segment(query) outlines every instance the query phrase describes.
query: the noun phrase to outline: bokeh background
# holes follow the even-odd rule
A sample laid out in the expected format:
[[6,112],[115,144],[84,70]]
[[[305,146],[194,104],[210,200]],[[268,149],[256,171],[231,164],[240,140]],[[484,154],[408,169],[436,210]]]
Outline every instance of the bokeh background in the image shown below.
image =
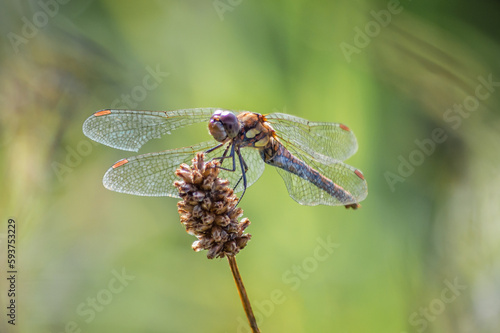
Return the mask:
[[[278,173],[269,166],[259,181],[247,191],[241,206],[252,222],[248,230],[253,236],[249,246],[236,257],[262,332],[498,332],[500,325],[500,153],[500,8],[496,1],[337,1],[333,2],[220,0],[210,1],[149,1],[71,0],[5,1],[0,4],[0,137],[0,273],[0,332],[249,332],[226,259],[210,260],[190,248],[194,240],[179,223],[175,199],[138,197],[108,191],[101,184],[102,175],[114,161],[134,154],[93,143],[82,134],[83,121],[97,110],[110,107],[161,110],[210,106],[263,113],[284,112],[316,121],[341,122],[348,125],[358,137],[359,151],[347,162],[365,172],[370,193],[357,212],[339,207],[305,207],[291,200]],[[7,325],[6,243],[8,217],[17,224],[17,326]],[[208,140],[208,132],[202,127],[184,129],[145,146],[140,152],[158,151]]]

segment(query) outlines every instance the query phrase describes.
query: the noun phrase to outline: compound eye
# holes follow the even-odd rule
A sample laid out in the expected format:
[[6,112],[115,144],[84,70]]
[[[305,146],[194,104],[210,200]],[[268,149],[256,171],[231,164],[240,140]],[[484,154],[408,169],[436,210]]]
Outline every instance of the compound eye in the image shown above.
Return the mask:
[[223,112],[222,110],[216,110],[212,115],[211,119],[216,119],[218,120]]
[[228,137],[232,138],[236,137],[239,132],[240,128],[240,124],[236,115],[233,113],[229,111],[222,111],[220,115],[220,121],[223,125],[227,134]]
[[220,122],[219,117],[215,115],[215,112],[209,122],[208,127],[210,133],[214,138],[216,140],[220,142],[222,142],[227,138],[227,134],[222,123]]

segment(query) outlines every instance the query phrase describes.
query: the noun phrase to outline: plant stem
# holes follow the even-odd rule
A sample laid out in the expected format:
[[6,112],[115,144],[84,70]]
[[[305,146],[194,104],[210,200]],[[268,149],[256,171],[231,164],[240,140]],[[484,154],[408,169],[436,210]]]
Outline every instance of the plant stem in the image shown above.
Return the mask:
[[251,328],[253,333],[260,333],[250,302],[247,294],[240,274],[237,265],[235,257],[236,256],[228,255],[227,258],[237,287],[243,306],[245,312]]

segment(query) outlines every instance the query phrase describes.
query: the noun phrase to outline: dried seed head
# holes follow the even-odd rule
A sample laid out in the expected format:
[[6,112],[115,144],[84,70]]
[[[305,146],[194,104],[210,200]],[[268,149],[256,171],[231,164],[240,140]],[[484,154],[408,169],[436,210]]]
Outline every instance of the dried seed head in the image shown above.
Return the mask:
[[246,246],[251,237],[251,234],[244,234],[244,230],[249,226],[250,222],[246,217],[238,223],[238,218],[242,216],[243,210],[236,206],[238,199],[229,186],[229,181],[218,178],[219,170],[217,161],[204,162],[204,153],[198,153],[194,159],[191,167],[183,163],[176,171],[176,175],[181,179],[173,184],[178,188],[181,199],[178,203],[178,210],[181,222],[186,228],[187,232],[199,238],[191,245],[195,251],[208,250],[207,258],[211,259],[231,255],[235,255]]

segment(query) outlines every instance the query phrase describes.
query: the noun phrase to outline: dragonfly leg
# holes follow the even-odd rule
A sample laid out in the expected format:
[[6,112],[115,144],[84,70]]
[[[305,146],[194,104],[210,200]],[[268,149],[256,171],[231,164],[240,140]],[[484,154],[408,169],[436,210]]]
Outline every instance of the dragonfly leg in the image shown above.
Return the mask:
[[[231,158],[232,160],[232,164],[233,164],[231,169],[220,166],[217,168],[228,171],[233,172],[236,170],[235,151],[235,144],[228,146],[225,150],[224,154],[220,157],[215,157],[211,159],[214,160],[221,160],[221,165],[226,158]],[[229,147],[231,147],[231,151],[229,155],[227,156],[226,156],[229,149]]]
[[[248,167],[243,157],[240,152],[240,148],[235,145],[234,143],[227,147],[221,157],[215,157],[211,160],[219,160],[223,162],[226,158],[232,158],[232,169],[226,168],[219,166],[220,169],[232,172],[236,172],[236,154],[238,155],[238,159],[240,164],[242,175],[234,187],[233,190],[239,185],[242,179],[243,181],[244,189],[235,206],[236,208],[246,191],[247,187],[247,183],[246,172],[248,171]],[[222,145],[219,145],[215,147],[208,150],[207,152],[213,151]],[[231,150],[228,156],[229,147],[231,147]]]
[[[226,158],[230,158],[234,157],[232,155],[226,156],[231,146],[228,145],[225,150],[222,156],[218,157],[214,157],[209,161],[218,160],[220,160],[221,165]],[[204,152],[206,154],[210,153],[223,146],[224,144],[225,143],[221,143],[214,147],[209,149]],[[220,166],[218,167],[221,169],[229,171],[233,171],[235,170],[235,166],[233,164],[233,170],[227,169]]]
[[[234,189],[237,187],[243,178],[243,174],[247,172],[248,171],[248,167],[246,163],[242,157],[240,160],[240,166],[242,161],[243,165],[244,165],[244,171],[238,181],[234,187]],[[246,186],[245,187],[246,189]]]
[[[223,146],[224,144],[225,143],[221,143],[205,151],[204,153],[207,154],[213,151],[214,151],[219,148]],[[227,148],[226,149],[227,151]]]
[[238,185],[242,178],[243,180],[243,184],[244,186],[243,191],[236,204],[235,207],[237,207],[237,206],[243,197],[246,191],[247,187],[247,182],[246,173],[248,170],[248,168],[240,152],[239,147],[236,152],[238,156],[241,168],[242,176],[238,182]]

